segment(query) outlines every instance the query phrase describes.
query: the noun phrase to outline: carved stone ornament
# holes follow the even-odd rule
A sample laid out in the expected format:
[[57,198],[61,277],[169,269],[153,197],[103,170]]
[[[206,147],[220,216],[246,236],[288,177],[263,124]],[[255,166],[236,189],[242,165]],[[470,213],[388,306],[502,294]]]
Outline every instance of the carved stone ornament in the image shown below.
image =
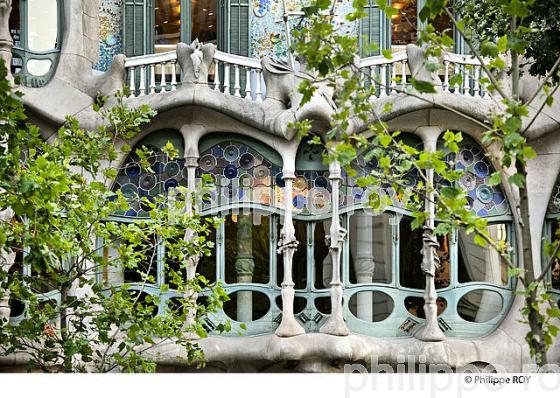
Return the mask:
[[216,49],[215,45],[209,43],[205,44],[198,41],[198,39],[196,39],[189,45],[180,42],[177,46],[177,59],[183,73],[183,83],[193,83],[208,84],[208,75],[213,63],[214,56]]

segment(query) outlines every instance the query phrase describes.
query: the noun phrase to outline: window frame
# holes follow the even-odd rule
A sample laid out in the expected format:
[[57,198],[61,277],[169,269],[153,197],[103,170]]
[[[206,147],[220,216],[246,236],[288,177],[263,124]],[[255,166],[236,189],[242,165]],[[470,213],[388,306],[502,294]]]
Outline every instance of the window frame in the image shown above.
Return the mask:
[[[56,70],[62,45],[64,22],[64,4],[65,0],[56,0],[57,14],[57,31],[56,44],[54,48],[44,51],[36,51],[29,49],[28,44],[29,35],[28,16],[28,0],[13,0],[19,2],[19,21],[20,25],[19,32],[19,45],[12,48],[13,59],[11,67],[14,74],[19,76],[23,85],[31,87],[43,87],[51,80]],[[27,66],[28,62],[33,60],[43,61],[47,60],[51,62],[48,72],[40,76],[33,75],[28,70]],[[21,59],[22,65],[16,65],[15,58]]]

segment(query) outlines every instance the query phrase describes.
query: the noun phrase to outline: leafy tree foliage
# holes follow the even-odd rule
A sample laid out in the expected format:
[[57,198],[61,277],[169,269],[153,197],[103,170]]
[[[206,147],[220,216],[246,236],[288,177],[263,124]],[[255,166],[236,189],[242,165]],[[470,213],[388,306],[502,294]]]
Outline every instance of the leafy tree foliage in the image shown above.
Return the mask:
[[[19,322],[11,323],[0,316],[0,355],[20,354],[29,357],[29,368],[37,367],[47,372],[106,372],[116,370],[128,372],[154,372],[156,367],[154,349],[165,342],[184,346],[185,363],[204,364],[204,355],[195,338],[206,336],[203,318],[220,307],[227,297],[220,285],[211,284],[202,276],[187,278],[192,259],[209,253],[212,243],[205,239],[217,220],[202,218],[184,211],[191,193],[184,188],[179,188],[174,201],[168,203],[163,196],[141,203],[150,210],[150,219],[121,223],[110,220],[116,210],[128,208],[127,200],[121,192],[111,192],[110,183],[116,175],[120,154],[131,150],[126,142],[135,137],[156,113],[145,105],[130,109],[125,103],[127,89],[117,93],[110,106],[100,97],[93,106],[105,123],[96,130],[82,129],[76,119],[69,117],[55,135],[45,140],[38,128],[27,121],[20,93],[14,93],[5,77],[5,66],[0,63],[0,136],[2,144],[0,152],[0,209],[10,216],[2,219],[0,226],[0,250],[2,265],[0,272],[0,300],[9,297],[12,304],[19,302],[25,305],[25,314]],[[146,295],[146,286],[154,281],[156,244],[165,244],[167,248],[164,263],[168,284],[160,286],[161,293],[169,292],[171,282],[179,297],[170,305],[164,306],[159,295]],[[127,283],[117,286],[107,283],[107,274],[124,271],[139,274],[139,281],[134,289]],[[142,167],[149,167],[150,150],[142,148],[137,151]],[[164,150],[170,158],[178,155],[172,145],[166,145]],[[207,296],[204,305],[196,302],[198,293]],[[110,249],[118,253],[113,259],[102,254]],[[229,329],[229,324],[222,324],[218,330]]]
[[[535,60],[529,66],[530,73],[534,75],[545,76],[553,67],[556,61],[560,56],[560,3],[555,0],[540,0],[521,3],[518,7],[523,10],[520,16],[522,25],[525,27],[522,32],[521,38],[524,42],[525,56],[529,59]],[[477,27],[469,31],[475,40],[480,42],[492,40],[505,35],[510,29],[510,14],[503,8],[508,2],[492,0],[473,1],[467,0],[455,0],[456,11],[459,12],[466,26]]]
[[[531,354],[539,366],[547,363],[547,352],[559,330],[552,320],[560,316],[560,312],[547,290],[546,276],[560,248],[557,236],[547,246],[548,262],[541,273],[535,274],[530,232],[528,197],[526,182],[528,161],[537,155],[527,143],[525,134],[543,108],[553,103],[552,95],[558,86],[551,83],[552,78],[559,75],[550,65],[559,63],[560,55],[557,51],[533,68],[534,73],[549,72],[536,93],[544,98],[542,107],[530,116],[529,107],[538,95],[524,103],[520,98],[519,91],[521,56],[539,56],[536,38],[556,29],[550,37],[558,35],[557,22],[547,18],[559,8],[555,3],[546,12],[533,0],[464,1],[472,4],[475,10],[485,10],[481,31],[478,19],[455,19],[449,0],[427,0],[419,15],[424,27],[419,32],[419,40],[423,45],[426,69],[432,72],[444,70],[442,55],[454,44],[450,31],[438,32],[431,22],[443,14],[448,16],[482,66],[486,76],[480,83],[496,105],[494,113],[487,115],[490,122],[475,120],[450,107],[444,109],[467,118],[484,129],[482,145],[493,147],[493,162],[501,167],[490,178],[491,185],[502,184],[511,193],[518,260],[514,262],[512,246],[488,236],[486,219],[477,216],[468,208],[467,192],[457,184],[462,175],[448,155],[457,155],[463,136],[461,132],[446,131],[442,136],[444,148],[419,150],[406,144],[400,137],[400,131],[391,131],[387,124],[393,103],[386,101],[382,108],[377,97],[377,88],[386,89],[388,84],[378,75],[372,74],[372,84],[364,84],[354,54],[358,54],[358,38],[338,32],[331,22],[336,2],[328,0],[314,0],[304,10],[305,22],[297,33],[292,49],[311,77],[300,84],[304,104],[319,90],[327,86],[334,92],[334,110],[329,130],[325,133],[327,161],[339,161],[349,175],[356,175],[350,163],[361,152],[366,161],[375,160],[380,168],[359,179],[358,184],[365,188],[389,185],[398,197],[410,197],[409,206],[413,212],[413,228],[424,227],[433,216],[439,222],[435,232],[438,236],[448,234],[452,228],[462,228],[469,234],[474,234],[474,241],[483,246],[490,245],[498,251],[509,267],[509,274],[518,281],[517,293],[524,297],[525,304],[522,315],[529,328],[526,338]],[[437,94],[438,88],[432,83],[410,77],[410,87],[390,87],[396,92],[435,104],[423,94]],[[381,195],[374,189],[369,204],[380,212],[391,202],[388,194]],[[346,16],[347,21],[356,21],[365,17],[366,0],[354,0],[354,11]],[[399,12],[385,0],[376,0],[377,4],[389,18]],[[293,124],[303,137],[313,131],[310,120]],[[427,170],[432,170],[447,184],[435,185]],[[412,172],[418,177],[416,185],[410,186],[408,177]],[[506,89],[502,75],[509,79],[511,94]],[[384,51],[382,55],[391,59],[391,51]],[[478,38],[478,43],[472,40],[473,31]],[[558,49],[559,40],[549,48]],[[311,142],[321,142],[317,136]],[[489,4],[493,6],[487,10],[483,8]],[[434,212],[427,211],[433,204]],[[497,21],[489,21],[497,16]]]

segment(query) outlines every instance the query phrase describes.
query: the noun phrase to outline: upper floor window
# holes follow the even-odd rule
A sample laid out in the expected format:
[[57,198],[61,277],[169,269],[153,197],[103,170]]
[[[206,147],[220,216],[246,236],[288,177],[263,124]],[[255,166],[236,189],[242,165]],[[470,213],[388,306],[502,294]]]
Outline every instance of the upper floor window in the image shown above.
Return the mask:
[[[380,51],[371,51],[366,48],[372,44],[376,44],[380,49],[391,49],[395,52],[404,51],[407,44],[416,44],[419,37],[420,21],[418,16],[424,2],[420,0],[392,0],[392,7],[397,9],[397,13],[390,18],[386,18],[384,12],[379,8],[374,0],[369,0],[365,9],[367,16],[360,23],[360,29],[362,49],[362,56],[378,55]],[[432,24],[438,32],[442,32],[446,31],[448,35],[453,35],[453,26],[449,17],[445,14],[441,14],[431,21]]]
[[9,28],[14,42],[13,57],[11,68],[13,74],[19,74],[24,85],[39,86],[46,84],[54,72],[60,48],[62,7],[60,0],[15,0],[12,4],[12,10],[9,22]]
[[[179,42],[189,43],[195,39],[205,43],[215,43],[220,50],[247,56],[249,45],[249,5],[248,0],[235,0],[227,1],[223,0],[125,0],[123,17],[124,21],[124,48],[127,56],[132,56],[164,52],[173,50]],[[225,2],[221,6],[219,1]]]

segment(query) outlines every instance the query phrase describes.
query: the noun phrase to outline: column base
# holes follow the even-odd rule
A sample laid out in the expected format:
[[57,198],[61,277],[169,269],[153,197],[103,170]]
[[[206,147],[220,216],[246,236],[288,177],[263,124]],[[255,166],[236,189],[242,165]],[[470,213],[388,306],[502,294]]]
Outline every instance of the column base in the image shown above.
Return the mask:
[[436,323],[436,327],[428,327],[428,325],[422,325],[414,334],[414,338],[422,341],[429,342],[437,342],[446,340],[447,336],[443,333]]
[[281,322],[278,328],[276,329],[275,334],[279,337],[291,337],[303,334],[305,334],[304,328],[296,321],[294,317],[283,317]]
[[328,334],[338,336],[347,336],[351,334],[345,323],[343,317],[334,317],[331,315],[328,319],[326,323],[320,328],[320,333]]

